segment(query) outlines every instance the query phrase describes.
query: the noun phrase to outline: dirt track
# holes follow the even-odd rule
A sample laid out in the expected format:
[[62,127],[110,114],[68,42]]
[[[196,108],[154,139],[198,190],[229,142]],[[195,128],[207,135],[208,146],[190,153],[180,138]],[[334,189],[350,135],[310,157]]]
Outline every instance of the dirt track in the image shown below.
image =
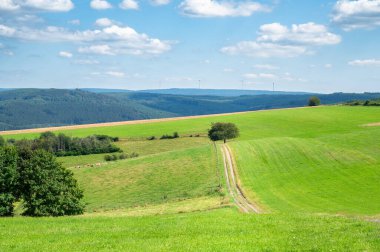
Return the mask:
[[364,126],[369,127],[375,127],[380,126],[380,122],[376,122],[378,123],[372,123],[364,125]]
[[231,152],[229,148],[225,143],[222,147],[223,158],[224,162],[225,173],[227,184],[227,185],[229,192],[235,203],[242,212],[249,213],[260,213],[260,210],[248,201],[248,200],[244,195],[241,190],[237,182],[236,175],[235,177],[234,161],[233,163]]
[[[55,131],[68,130],[88,128],[105,127],[113,126],[128,125],[140,124],[153,123],[171,121],[184,120],[197,118],[214,117],[230,115],[242,114],[256,112],[261,112],[269,110],[260,110],[256,111],[249,111],[229,113],[218,114],[200,115],[196,116],[176,117],[171,118],[151,119],[140,120],[126,121],[118,122],[100,123],[92,124],[74,125],[68,126],[50,127],[42,128],[28,129],[18,130],[4,131],[0,131],[0,135],[12,135],[19,134],[36,133],[40,133],[48,131]],[[299,107],[297,108],[293,108],[271,109],[274,110],[278,110],[301,109]],[[300,107],[305,108],[307,107]]]

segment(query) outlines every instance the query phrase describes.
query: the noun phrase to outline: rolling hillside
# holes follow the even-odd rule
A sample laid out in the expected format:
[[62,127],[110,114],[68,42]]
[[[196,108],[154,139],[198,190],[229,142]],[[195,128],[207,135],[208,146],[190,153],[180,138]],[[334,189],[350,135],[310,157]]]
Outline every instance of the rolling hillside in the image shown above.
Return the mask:
[[[20,251],[27,249],[44,251],[58,249],[57,244],[66,241],[58,248],[63,251],[82,250],[144,250],[158,251],[193,250],[207,251],[228,250],[267,250],[271,251],[292,250],[327,251],[378,251],[380,247],[379,235],[380,195],[378,184],[380,177],[380,151],[377,139],[380,135],[380,127],[364,126],[370,123],[380,122],[380,109],[376,107],[327,106],[323,107],[262,111],[228,115],[105,127],[85,128],[61,131],[72,136],[87,136],[95,133],[121,137],[118,145],[127,153],[135,151],[140,154],[139,158],[108,163],[103,161],[103,155],[94,155],[58,158],[64,165],[73,171],[84,191],[87,213],[82,217],[46,218],[31,219],[20,217],[9,219],[0,219],[0,250],[11,248]],[[231,122],[236,123],[242,133],[239,138],[228,143],[233,152],[237,170],[238,183],[249,200],[259,205],[265,214],[244,214],[238,211],[226,188],[220,148],[222,143],[218,143],[216,150],[204,135],[214,121]],[[181,137],[174,140],[145,140],[149,136],[159,136],[178,131]],[[8,138],[34,138],[36,133],[4,136]]]

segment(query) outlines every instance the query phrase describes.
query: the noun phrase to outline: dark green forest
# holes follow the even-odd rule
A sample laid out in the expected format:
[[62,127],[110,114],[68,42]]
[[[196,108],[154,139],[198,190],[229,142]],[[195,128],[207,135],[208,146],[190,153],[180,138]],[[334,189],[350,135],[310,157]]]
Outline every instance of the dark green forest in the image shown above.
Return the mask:
[[[0,92],[0,130],[8,130],[43,127],[108,122],[169,117],[210,114],[279,108],[306,106],[311,94],[293,94],[226,96],[179,95],[142,92],[125,92],[97,93],[81,90],[39,89],[13,89]],[[345,93],[335,93],[333,94],[321,94],[317,95],[321,100],[321,104],[330,104],[343,103],[356,100],[372,100],[380,97],[380,93],[349,94]]]

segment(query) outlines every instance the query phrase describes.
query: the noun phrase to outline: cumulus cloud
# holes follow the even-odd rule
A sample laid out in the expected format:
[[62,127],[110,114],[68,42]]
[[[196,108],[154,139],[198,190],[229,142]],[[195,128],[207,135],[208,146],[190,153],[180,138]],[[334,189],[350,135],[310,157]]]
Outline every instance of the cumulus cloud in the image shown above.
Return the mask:
[[257,2],[247,1],[243,2],[233,1],[205,0],[186,0],[181,3],[179,7],[183,14],[194,17],[229,17],[246,16],[250,16],[256,12],[269,12],[270,8]]
[[62,12],[69,11],[74,8],[74,5],[71,0],[1,0],[0,3],[0,10],[7,11],[12,11],[17,10],[21,8],[25,8],[42,10],[49,11]]
[[338,0],[335,5],[332,21],[337,24],[341,26],[345,30],[350,30],[364,28],[366,29],[375,27],[380,26],[380,0]]
[[95,23],[97,26],[104,27],[110,26],[114,24],[115,23],[111,20],[107,18],[99,18],[101,19],[97,19]]
[[161,39],[151,38],[147,35],[143,33],[139,33],[132,28],[127,26],[119,26],[114,24],[100,29],[77,31],[71,31],[61,27],[49,26],[44,29],[37,29],[29,28],[24,26],[20,27],[11,27],[0,24],[0,37],[5,37],[23,40],[49,42],[74,42],[86,44],[79,49],[79,52],[88,53],[94,53],[107,55],[126,54],[140,55],[145,54],[160,54],[171,49],[172,42],[159,40]]
[[328,31],[328,29],[324,26],[310,22],[305,24],[294,24],[289,28],[278,23],[266,24],[261,26],[259,30],[259,35],[255,41],[243,41],[236,44],[236,45],[224,47],[220,50],[224,53],[235,55],[237,54],[241,54],[253,57],[269,58],[270,57],[294,57],[305,54],[310,54],[313,52],[309,49],[313,46],[334,45],[341,42],[341,37]]
[[354,66],[375,66],[379,67],[380,65],[380,59],[364,59],[362,60],[355,60],[348,62],[349,65]]
[[257,40],[261,42],[285,42],[298,44],[319,45],[332,45],[337,44],[341,42],[341,37],[338,35],[329,32],[326,26],[310,22],[303,24],[293,24],[291,28],[285,26],[278,23],[266,24],[261,26],[259,31],[260,35]]
[[249,74],[245,74],[244,77],[248,79],[276,79],[277,77],[276,75],[267,73],[261,73],[257,74],[253,73],[247,73]]
[[139,9],[139,5],[137,1],[133,0],[123,0],[119,5],[120,8],[123,9],[128,9],[135,10]]
[[64,51],[60,51],[62,52],[59,52],[59,56],[61,57],[68,58],[72,58],[73,56],[73,54],[69,52]]
[[104,0],[92,0],[90,3],[91,8],[99,10],[103,10],[112,8],[112,6],[108,1]]

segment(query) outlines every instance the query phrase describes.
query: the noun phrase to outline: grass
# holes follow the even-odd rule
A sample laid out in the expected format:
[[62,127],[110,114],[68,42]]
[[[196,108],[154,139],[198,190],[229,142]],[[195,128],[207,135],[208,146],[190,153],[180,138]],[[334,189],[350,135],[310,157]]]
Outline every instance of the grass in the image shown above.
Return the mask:
[[221,210],[182,214],[172,214],[160,216],[134,217],[101,217],[27,218],[0,219],[0,251],[133,251],[380,251],[380,227],[374,223],[363,222],[356,220],[339,217],[298,215],[243,215],[232,209],[219,209]]
[[87,167],[73,170],[78,181],[85,193],[85,200],[89,212],[96,211],[117,209],[163,203],[169,201],[176,201],[191,198],[212,195],[218,196],[219,190],[219,179],[216,167],[216,160],[215,153],[212,146],[208,145],[176,151],[161,153],[138,158],[108,163],[98,167]]
[[[135,152],[140,154],[140,158],[107,163],[103,162],[103,155],[59,158],[66,167],[71,167],[80,185],[84,188],[88,211],[84,216],[56,218],[26,218],[0,219],[0,251],[50,251],[54,250],[67,251],[179,251],[193,250],[202,251],[380,251],[380,226],[378,221],[380,212],[380,144],[380,127],[363,127],[364,124],[380,122],[380,109],[372,107],[356,107],[334,106],[327,107],[266,111],[207,118],[132,125],[71,130],[64,133],[73,136],[86,136],[94,133],[121,137],[122,141],[118,144],[126,153]],[[229,143],[236,159],[238,175],[244,192],[270,214],[256,215],[245,215],[238,212],[227,198],[220,196],[218,190],[223,175],[220,151],[216,151],[204,137],[149,141],[143,140],[150,135],[159,136],[177,131],[182,135],[205,133],[211,122],[235,122],[241,131],[241,137]],[[33,138],[36,134],[20,134],[11,138]],[[100,166],[88,167],[84,165],[100,163]],[[225,183],[221,187],[225,193]]]

